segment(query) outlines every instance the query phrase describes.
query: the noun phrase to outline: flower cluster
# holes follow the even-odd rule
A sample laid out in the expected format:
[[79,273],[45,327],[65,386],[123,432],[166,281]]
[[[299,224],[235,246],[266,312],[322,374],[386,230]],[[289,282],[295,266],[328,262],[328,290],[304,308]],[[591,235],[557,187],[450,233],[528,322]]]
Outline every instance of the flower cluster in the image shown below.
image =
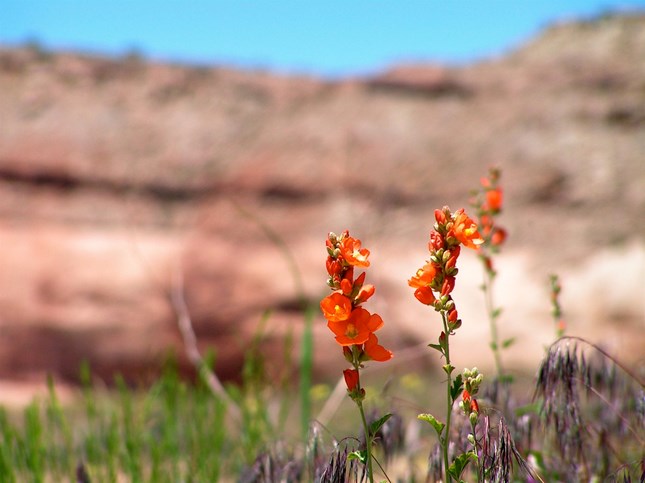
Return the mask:
[[[343,347],[345,356],[351,363],[353,359],[352,352],[356,352],[358,361],[363,362],[368,360],[387,361],[392,357],[392,353],[379,344],[375,332],[383,326],[383,322],[379,314],[372,314],[360,305],[365,302],[374,294],[375,289],[373,285],[365,284],[365,271],[354,280],[354,269],[369,267],[369,250],[361,247],[361,241],[350,236],[348,230],[339,235],[330,232],[326,243],[328,255],[326,265],[329,276],[328,285],[334,292],[322,300],[320,306],[329,328],[334,334],[337,343]],[[348,383],[352,381],[354,376],[350,376]]]
[[471,424],[475,424],[479,415],[479,405],[475,397],[483,380],[483,373],[481,375],[476,367],[472,369],[465,369],[463,372],[463,380],[464,388],[462,394],[462,400],[459,405],[471,422]]
[[430,258],[427,262],[407,283],[415,290],[414,296],[423,304],[433,306],[436,311],[446,311],[448,320],[448,327],[451,332],[461,325],[456,308],[451,296],[458,271],[456,265],[461,249],[461,245],[475,249],[484,242],[476,225],[461,208],[453,214],[447,206],[440,210],[435,210],[435,218],[436,222],[430,236],[428,247],[430,251]]
[[493,252],[497,251],[507,238],[507,231],[503,228],[497,225],[495,218],[501,213],[503,202],[503,192],[499,184],[501,173],[499,169],[495,168],[490,168],[488,177],[482,177],[481,181],[481,188],[475,195],[471,203],[477,211],[478,223],[484,242],[479,252],[485,265],[488,270],[493,271],[491,256],[485,253],[484,248],[488,248]]

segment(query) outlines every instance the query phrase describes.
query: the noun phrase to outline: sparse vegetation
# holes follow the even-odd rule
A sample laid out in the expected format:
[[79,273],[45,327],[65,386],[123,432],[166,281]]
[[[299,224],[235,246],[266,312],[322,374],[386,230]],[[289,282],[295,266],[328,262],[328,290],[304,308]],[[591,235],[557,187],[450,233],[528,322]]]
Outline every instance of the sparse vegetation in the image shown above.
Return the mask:
[[[482,257],[487,298],[494,275],[489,249],[500,247],[499,229],[491,219],[502,208],[498,171],[494,183],[483,180],[483,200],[478,205],[479,227],[461,210],[437,209],[430,241],[430,260],[408,281],[419,301],[438,312],[444,325],[437,344],[429,344],[441,355],[446,382],[445,423],[424,410],[417,421],[400,410],[402,400],[415,407],[438,406],[430,394],[443,382],[429,375],[418,375],[428,394],[411,395],[403,382],[392,382],[389,389],[367,394],[363,380],[365,362],[388,361],[393,355],[379,344],[373,333],[384,325],[381,318],[361,307],[376,292],[362,274],[354,279],[354,269],[369,267],[369,251],[347,232],[330,234],[327,242],[329,285],[334,293],[324,298],[320,306],[351,368],[343,372],[348,394],[361,411],[359,424],[343,409],[329,428],[310,417],[325,400],[314,400],[309,366],[300,373],[301,384],[291,383],[286,376],[279,385],[265,376],[264,357],[258,347],[268,312],[247,352],[241,383],[214,391],[208,380],[213,358],[196,358],[201,377],[193,383],[181,379],[171,361],[160,378],[149,387],[130,387],[117,375],[112,392],[96,389],[88,365],[81,368],[82,389],[77,403],[63,408],[51,379],[47,398],[34,401],[19,415],[0,409],[0,474],[3,481],[194,481],[289,482],[400,481],[642,481],[645,473],[645,387],[642,377],[597,345],[578,336],[564,335],[563,311],[558,298],[562,286],[556,276],[551,277],[551,299],[557,339],[548,347],[536,377],[533,399],[524,398],[502,368],[497,336],[493,335],[491,346],[497,365],[497,374],[489,380],[475,368],[457,372],[449,351],[449,337],[468,328],[469,321],[459,320],[452,294],[458,271],[456,263],[462,246],[478,250]],[[301,364],[311,364],[310,332],[305,334]],[[491,302],[487,305],[493,333],[497,310]],[[311,310],[302,298],[303,317],[311,318]],[[294,364],[290,353],[285,355],[285,365]],[[278,237],[274,242],[289,251]]]

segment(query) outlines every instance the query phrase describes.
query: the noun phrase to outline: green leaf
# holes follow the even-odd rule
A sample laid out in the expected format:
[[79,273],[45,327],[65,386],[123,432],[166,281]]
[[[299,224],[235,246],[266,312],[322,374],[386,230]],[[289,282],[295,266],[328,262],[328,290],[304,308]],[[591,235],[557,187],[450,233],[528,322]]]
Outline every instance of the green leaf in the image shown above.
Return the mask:
[[378,431],[383,425],[392,415],[390,412],[379,419],[375,421],[372,422],[369,427],[369,432],[371,436],[375,435]]
[[463,382],[462,375],[458,374],[454,380],[451,387],[450,391],[451,395],[451,400],[454,401],[458,398],[461,393],[463,389]]
[[362,450],[364,451],[355,451],[348,454],[347,458],[348,462],[350,460],[358,460],[362,463],[365,464],[367,459],[367,454],[366,450]]
[[476,454],[471,451],[467,451],[469,452],[463,453],[454,459],[448,470],[448,471],[452,477],[459,481],[461,475],[466,467],[470,461],[477,461],[478,458]]
[[444,354],[443,347],[439,344],[429,344],[428,347],[430,347],[438,351],[442,354]]
[[489,344],[491,349],[494,351],[496,351],[498,347],[496,343],[497,342],[492,342]]
[[445,427],[445,424],[438,421],[435,417],[430,414],[420,414],[416,417],[420,420],[428,422],[435,430],[440,437]]
[[450,364],[447,364],[442,366],[443,370],[449,375],[453,372],[455,368],[454,366]]
[[491,313],[492,318],[497,318],[501,315],[502,311],[502,308],[495,308]]
[[502,346],[503,348],[507,348],[511,346],[515,341],[517,339],[514,337],[512,337],[507,339],[502,342]]

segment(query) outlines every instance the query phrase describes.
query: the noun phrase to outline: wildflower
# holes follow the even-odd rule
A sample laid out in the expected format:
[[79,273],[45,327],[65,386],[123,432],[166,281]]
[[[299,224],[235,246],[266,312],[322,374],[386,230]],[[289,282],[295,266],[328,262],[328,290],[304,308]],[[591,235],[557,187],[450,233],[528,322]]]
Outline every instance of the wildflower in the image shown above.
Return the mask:
[[364,271],[354,280],[354,269],[370,267],[368,259],[370,252],[361,246],[361,241],[350,236],[346,229],[340,236],[329,232],[326,242],[328,256],[326,266],[329,276],[328,284],[334,292],[321,300],[320,306],[329,328],[335,336],[336,342],[342,346],[344,357],[354,368],[342,371],[350,398],[358,405],[366,437],[366,459],[365,464],[369,481],[373,482],[371,447],[375,436],[367,425],[363,407],[365,391],[360,384],[360,371],[365,361],[372,360],[381,362],[389,360],[392,356],[392,352],[380,345],[375,334],[383,325],[383,319],[377,314],[373,314],[359,305],[373,296],[376,287],[365,283],[366,275]]
[[502,206],[503,197],[501,188],[493,188],[495,189],[490,189],[486,191],[486,206],[490,211],[496,212],[500,210]]
[[350,392],[354,391],[357,387],[359,383],[359,371],[355,369],[344,369],[343,374],[347,387],[348,391]]
[[501,173],[498,168],[491,168],[487,177],[482,178],[481,187],[474,198],[472,204],[477,211],[478,222],[484,241],[478,248],[479,257],[484,269],[485,278],[482,287],[485,297],[491,336],[490,346],[494,357],[498,378],[501,380],[504,372],[501,355],[501,349],[508,347],[508,344],[504,345],[499,342],[497,322],[500,310],[494,306],[494,300],[492,294],[493,285],[496,275],[492,255],[498,252],[500,247],[507,239],[507,233],[505,229],[497,225],[496,216],[501,213],[503,202],[503,192],[499,185]]
[[353,266],[362,267],[369,267],[370,263],[367,259],[370,253],[367,249],[361,247],[361,241],[357,239],[348,236],[343,241],[340,247],[341,254],[347,263]]
[[413,288],[422,288],[430,286],[436,275],[436,269],[432,263],[428,263],[418,270],[415,275],[408,282],[409,286]]
[[[365,283],[366,275],[364,271],[354,280],[354,267],[366,267],[370,265],[368,259],[370,252],[361,246],[361,241],[350,236],[347,230],[340,235],[329,233],[326,243],[328,255],[326,266],[330,276],[329,285],[335,292],[321,300],[320,306],[329,328],[334,334],[337,342],[343,347],[358,346],[356,353],[360,354],[364,352],[363,344],[367,342],[374,333],[382,327],[383,322],[379,314],[372,314],[359,305],[368,300],[375,293],[375,286]],[[386,360],[390,358],[392,353],[377,344],[370,342],[369,349],[376,357],[367,356],[374,360]],[[354,360],[354,355],[350,354],[350,362]],[[391,354],[385,359],[385,353]]]
[[[460,209],[453,213],[445,206],[442,210],[435,210],[436,227],[430,234],[430,240],[428,247],[431,255],[429,261],[408,280],[408,285],[415,289],[414,296],[422,303],[426,305],[434,305],[438,296],[449,296],[455,286],[455,277],[458,272],[456,265],[461,251],[461,245],[471,248],[475,248],[483,242],[477,226],[464,210]],[[451,324],[457,321],[450,319]]]
[[336,292],[325,298],[320,302],[321,309],[326,319],[330,322],[339,322],[349,319],[352,309],[352,304],[350,299],[344,295]]
[[376,314],[371,314],[365,309],[358,307],[352,311],[348,319],[336,322],[328,321],[328,326],[332,332],[336,335],[336,341],[343,346],[364,344],[368,339],[370,334],[381,328],[383,324],[381,317]]
[[491,245],[495,246],[499,246],[503,244],[507,237],[507,233],[505,229],[499,227],[495,227],[490,237],[490,239]]
[[[432,348],[440,352],[445,361],[443,368],[448,377],[446,385],[447,397],[446,422],[441,424],[433,416],[424,415],[437,431],[440,438],[440,444],[443,455],[444,473],[444,481],[451,481],[449,458],[449,441],[452,407],[461,386],[461,379],[455,379],[454,391],[452,375],[454,367],[451,363],[449,349],[449,338],[461,325],[455,303],[450,294],[454,289],[458,272],[457,263],[461,250],[461,245],[475,249],[484,242],[474,221],[461,208],[454,213],[447,207],[434,212],[436,222],[428,244],[431,259],[408,280],[408,285],[415,289],[414,296],[423,304],[433,306],[436,311],[441,313],[443,328],[437,344],[429,344]],[[464,396],[470,399],[470,393],[464,391]],[[365,345],[367,351],[368,341]]]
[[477,225],[473,221],[473,220],[466,215],[463,209],[455,211],[453,225],[449,233],[457,239],[460,243],[469,248],[475,249],[479,245],[481,245],[484,241],[477,229]]

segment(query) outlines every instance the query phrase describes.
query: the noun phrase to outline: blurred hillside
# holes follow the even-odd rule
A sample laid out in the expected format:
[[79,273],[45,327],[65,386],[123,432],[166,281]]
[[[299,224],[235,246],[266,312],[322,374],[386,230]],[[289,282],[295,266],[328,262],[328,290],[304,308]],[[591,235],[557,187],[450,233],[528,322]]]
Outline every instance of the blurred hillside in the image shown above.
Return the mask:
[[[506,56],[461,68],[421,65],[398,66],[377,76],[332,82],[260,72],[151,63],[135,55],[119,59],[47,51],[34,45],[0,52],[0,377],[18,379],[41,377],[46,370],[73,381],[83,358],[104,378],[117,369],[132,378],[153,372],[169,347],[184,355],[167,293],[173,273],[183,270],[186,298],[201,345],[216,349],[219,373],[230,378],[240,369],[241,356],[265,309],[272,309],[266,330],[267,352],[278,350],[287,331],[300,332],[298,299],[287,261],[267,237],[262,223],[281,235],[296,256],[307,296],[314,300],[325,293],[324,241],[327,231],[347,228],[374,252],[368,277],[378,288],[371,307],[387,321],[380,337],[396,350],[436,338],[433,315],[415,302],[405,282],[423,262],[434,207],[467,205],[468,194],[492,164],[502,167],[507,207],[502,220],[511,235],[499,264],[498,300],[506,309],[501,333],[521,339],[510,359],[531,370],[553,335],[548,306],[547,275],[555,270],[563,277],[563,303],[571,332],[601,342],[631,363],[643,362],[645,317],[645,14],[551,26],[533,41]],[[485,342],[488,333],[478,286],[482,274],[474,257],[464,257],[456,299],[464,322],[454,349],[481,366],[492,363]],[[317,366],[320,373],[333,372],[343,361],[321,319],[316,320]]]

